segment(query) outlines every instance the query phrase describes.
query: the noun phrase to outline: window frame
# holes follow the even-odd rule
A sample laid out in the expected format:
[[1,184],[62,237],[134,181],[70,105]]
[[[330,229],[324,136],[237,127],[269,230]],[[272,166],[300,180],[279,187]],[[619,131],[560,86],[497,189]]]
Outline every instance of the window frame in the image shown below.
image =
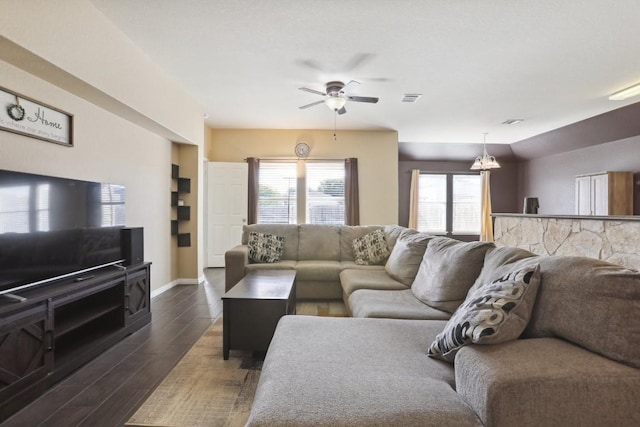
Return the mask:
[[[345,170],[344,159],[293,159],[289,160],[285,159],[266,159],[261,161],[261,164],[275,164],[279,163],[296,164],[297,176],[295,186],[295,208],[296,214],[294,220],[289,224],[309,224],[308,220],[307,183],[307,164],[318,163],[329,163],[340,164]],[[345,225],[346,220],[344,201],[346,202],[343,194],[342,200],[343,212],[341,225]],[[260,214],[258,210],[256,218],[259,224]],[[257,204],[259,210],[260,201],[260,197],[258,196]],[[346,192],[346,182],[342,182],[345,186]],[[345,180],[346,178],[346,170],[345,172]],[[259,176],[258,181],[260,182]]]
[[[446,175],[446,200],[445,223],[445,232],[435,234],[433,235],[452,237],[461,240],[469,240],[478,239],[480,235],[480,228],[477,234],[461,234],[453,233],[453,184],[454,176],[467,175],[465,176],[472,175],[480,177],[482,175],[478,172],[473,172],[469,171],[457,172],[425,171],[421,171],[420,175]],[[479,185],[482,186],[482,182],[480,181]]]

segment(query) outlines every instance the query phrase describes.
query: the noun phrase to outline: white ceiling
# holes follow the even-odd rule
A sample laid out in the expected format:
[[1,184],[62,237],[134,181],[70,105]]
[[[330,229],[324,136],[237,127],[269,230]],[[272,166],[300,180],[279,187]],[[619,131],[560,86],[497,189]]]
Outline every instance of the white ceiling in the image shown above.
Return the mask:
[[[448,0],[90,0],[93,4],[134,41],[152,60],[181,83],[204,106],[210,127],[224,128],[334,129],[334,113],[322,104],[302,111],[298,107],[322,98],[299,90],[302,85],[322,91],[327,80],[360,80],[362,84],[353,95],[380,97],[379,104],[347,103],[347,113],[337,117],[337,129],[397,129],[400,142],[481,142],[483,132],[488,132],[488,143],[511,143],[639,101],[638,97],[623,101],[608,101],[610,93],[640,82],[640,1],[636,0]],[[415,104],[400,103],[403,93],[422,93],[422,98]],[[523,118],[522,124],[502,125],[504,119]]]

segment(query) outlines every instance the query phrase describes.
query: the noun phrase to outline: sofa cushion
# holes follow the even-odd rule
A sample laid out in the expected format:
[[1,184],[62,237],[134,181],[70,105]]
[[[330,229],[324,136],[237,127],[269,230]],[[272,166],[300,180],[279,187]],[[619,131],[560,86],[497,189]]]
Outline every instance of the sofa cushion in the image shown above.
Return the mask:
[[474,412],[455,391],[454,372],[451,365],[424,356],[424,340],[433,339],[445,322],[386,319],[333,318],[305,316],[285,316],[279,322],[265,358],[247,426],[337,426],[471,426],[482,425]]
[[279,262],[282,257],[283,249],[284,237],[268,233],[250,232],[248,241],[249,253],[249,259],[254,262],[269,263]]
[[248,271],[263,270],[275,270],[282,269],[291,270],[295,270],[297,262],[292,260],[284,260],[274,263],[256,263],[248,264],[246,267],[247,273]]
[[357,264],[353,261],[341,261],[341,270],[361,270],[380,271],[384,272],[384,265],[361,265]]
[[423,233],[409,233],[402,233],[397,240],[385,265],[386,272],[393,278],[410,287],[414,280],[426,249],[428,243],[434,236]]
[[361,265],[374,265],[379,264],[386,260],[390,254],[388,250],[386,239],[382,230],[376,230],[361,237],[354,239],[352,243],[354,256],[355,256],[355,263]]
[[640,426],[640,411],[638,407],[638,394],[640,390],[640,370],[613,361],[560,339],[548,338],[522,339],[492,346],[466,346],[458,352],[455,362],[456,390],[475,411],[486,426]]
[[398,238],[402,235],[407,235],[419,233],[416,229],[412,229],[397,225],[388,225],[384,227],[384,231],[385,237],[387,241],[389,250],[391,252],[396,243]]
[[348,296],[358,289],[398,290],[408,290],[408,287],[402,283],[392,278],[383,270],[375,270],[369,269],[365,270],[353,269],[343,270],[340,274],[340,280],[344,294]]
[[467,293],[480,273],[483,265],[486,251],[496,246],[492,243],[486,242],[464,242],[444,237],[435,237],[429,243],[420,264],[419,269],[411,287],[414,294],[421,301],[435,308],[453,313],[466,297]]
[[370,318],[416,319],[423,320],[448,320],[450,317],[450,313],[433,308],[419,301],[412,293],[410,289],[398,290],[383,290],[361,289],[355,291],[349,296],[348,301],[349,309],[353,317]]
[[337,226],[310,224],[301,224],[299,227],[299,237],[298,260],[327,260],[340,261],[340,228]]
[[503,277],[476,289],[470,294],[455,312],[444,329],[436,338],[430,346],[428,352],[429,356],[452,362],[457,352],[462,346],[473,343],[478,344],[494,344],[517,339],[525,328],[531,313],[540,281],[540,274],[538,266],[531,266],[508,274]]
[[540,257],[541,278],[542,280],[536,304],[533,310],[531,321],[525,332],[526,336],[533,337],[558,336],[604,356],[640,368],[640,272],[591,258],[567,256]]
[[355,261],[355,256],[353,248],[353,241],[368,234],[377,230],[382,230],[382,226],[373,225],[369,226],[349,226],[345,225],[340,227],[340,261]]
[[501,247],[490,249],[486,253],[482,269],[478,277],[469,292],[480,286],[493,281],[516,269],[520,269],[530,265],[538,264],[541,258],[537,255],[529,251],[520,248],[512,247]]
[[299,281],[311,280],[318,281],[327,281],[338,282],[341,270],[341,266],[339,261],[315,260],[308,260],[306,261],[298,261],[296,265],[297,274],[296,275],[296,280]]
[[282,259],[289,260],[298,260],[298,224],[252,224],[243,226],[242,244],[248,244],[249,232],[257,232],[273,234],[284,237],[284,245]]

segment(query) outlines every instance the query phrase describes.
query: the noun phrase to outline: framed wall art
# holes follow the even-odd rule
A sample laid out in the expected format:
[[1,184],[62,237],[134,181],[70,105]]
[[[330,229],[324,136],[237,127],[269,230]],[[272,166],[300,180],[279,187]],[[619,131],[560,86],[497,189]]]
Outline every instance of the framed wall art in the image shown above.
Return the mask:
[[0,86],[0,130],[11,132],[69,147],[73,147],[73,115],[66,112],[4,88]]

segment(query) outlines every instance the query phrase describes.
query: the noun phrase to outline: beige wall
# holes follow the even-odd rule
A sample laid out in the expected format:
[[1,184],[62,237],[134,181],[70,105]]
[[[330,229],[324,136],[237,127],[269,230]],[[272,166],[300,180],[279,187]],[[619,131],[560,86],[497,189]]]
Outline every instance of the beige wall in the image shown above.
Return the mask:
[[[95,7],[87,0],[31,0],[19,2],[4,2],[0,16],[0,58],[11,63],[15,57],[26,70],[120,115],[124,115],[168,139],[196,144],[201,144],[203,140],[203,109],[187,92],[157,66]],[[31,55],[27,60],[20,60],[24,55]]]
[[397,131],[337,131],[337,141],[334,141],[333,130],[265,130],[209,129],[206,137],[205,156],[210,161],[241,162],[247,157],[269,158],[270,157],[295,159],[294,148],[297,142],[302,141],[307,142],[311,147],[310,158],[324,158],[339,159],[353,157],[358,157],[360,194],[360,224],[396,224],[398,220],[398,152]]
[[[186,205],[191,207],[190,220],[179,223],[179,233],[191,233],[191,247],[177,247],[177,272],[183,283],[195,283],[195,279],[199,279],[202,273],[204,256],[203,239],[199,232],[203,230],[202,221],[202,216],[196,206],[203,206],[202,201],[203,197],[202,172],[203,167],[202,152],[197,145],[177,144],[180,170],[180,176],[191,180],[191,191],[187,194],[181,195]],[[177,239],[174,235],[173,246],[177,246]],[[198,274],[193,277],[192,272]],[[188,278],[192,280],[184,280]]]
[[[0,16],[0,85],[74,114],[74,148],[68,148],[0,131],[0,168],[82,179],[120,183],[127,187],[127,226],[145,226],[145,259],[152,262],[152,286],[153,290],[176,282],[195,282],[201,275],[201,210],[202,190],[198,184],[192,202],[193,221],[192,250],[177,250],[170,234],[170,218],[171,164],[177,155],[184,172],[201,179],[204,142],[203,109],[179,84],[151,62],[146,54],[137,47],[87,0],[32,0],[10,4]],[[194,147],[182,159],[172,146],[172,140]]]
[[0,169],[6,169],[85,180],[123,184],[126,188],[126,225],[144,227],[144,241],[145,260],[152,261],[152,289],[168,284],[171,280],[171,242],[169,230],[170,216],[170,185],[171,143],[165,139],[99,108],[85,101],[4,62],[0,61],[0,72],[3,86],[20,93],[74,114],[74,147],[70,148],[0,130]]

